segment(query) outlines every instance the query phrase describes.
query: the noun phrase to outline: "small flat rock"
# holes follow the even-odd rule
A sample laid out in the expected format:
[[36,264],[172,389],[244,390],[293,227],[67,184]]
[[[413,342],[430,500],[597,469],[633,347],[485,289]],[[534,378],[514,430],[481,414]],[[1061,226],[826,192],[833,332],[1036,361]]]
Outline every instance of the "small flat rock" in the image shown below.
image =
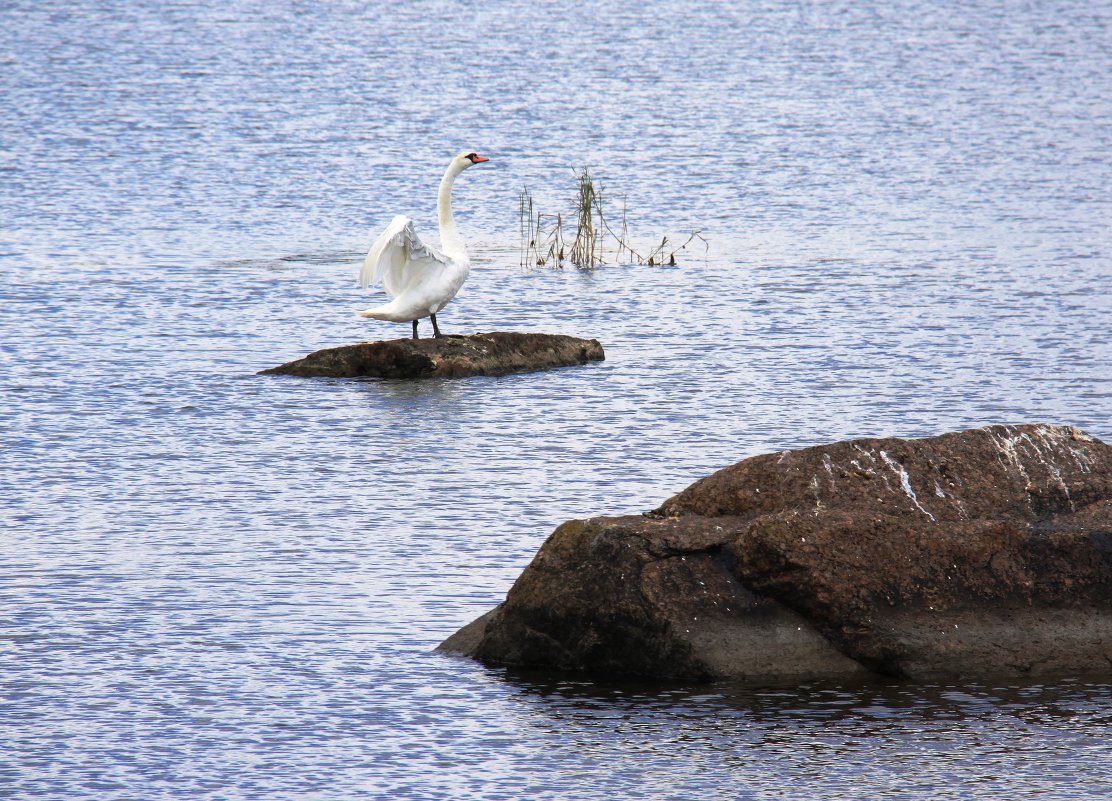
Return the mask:
[[410,379],[443,377],[494,376],[579,365],[605,359],[604,352],[598,340],[539,333],[492,332],[464,336],[452,335],[440,338],[408,339],[368,342],[319,350],[305,357],[258,373],[291,375],[307,377],[369,377]]

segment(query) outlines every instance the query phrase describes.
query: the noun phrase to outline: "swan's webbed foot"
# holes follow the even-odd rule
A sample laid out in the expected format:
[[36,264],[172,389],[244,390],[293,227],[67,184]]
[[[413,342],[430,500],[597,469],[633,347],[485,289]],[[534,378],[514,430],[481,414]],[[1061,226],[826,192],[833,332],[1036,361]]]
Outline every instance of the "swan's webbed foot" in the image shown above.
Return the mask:
[[444,336],[439,329],[437,323],[436,319],[435,314],[430,315],[434,331],[434,338],[441,338]]
[[419,339],[418,332],[418,322],[415,318],[412,322],[412,339],[415,340]]

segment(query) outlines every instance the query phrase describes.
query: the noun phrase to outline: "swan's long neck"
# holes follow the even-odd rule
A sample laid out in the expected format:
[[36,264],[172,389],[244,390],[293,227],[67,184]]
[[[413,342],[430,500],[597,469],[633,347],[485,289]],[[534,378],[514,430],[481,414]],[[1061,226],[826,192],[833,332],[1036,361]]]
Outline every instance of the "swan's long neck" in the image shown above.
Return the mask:
[[455,180],[462,170],[453,162],[446,171],[439,186],[438,197],[438,217],[441,245],[442,249],[446,255],[459,258],[467,258],[466,248],[459,236],[452,212],[451,201],[451,192]]

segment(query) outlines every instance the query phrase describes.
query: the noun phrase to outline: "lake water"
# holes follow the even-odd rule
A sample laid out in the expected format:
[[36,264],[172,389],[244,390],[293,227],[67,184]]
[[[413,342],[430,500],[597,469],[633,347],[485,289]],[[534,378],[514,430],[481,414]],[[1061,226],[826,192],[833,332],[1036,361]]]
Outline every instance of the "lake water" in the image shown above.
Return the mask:
[[[432,653],[436,643],[500,601],[549,532],[566,518],[642,512],[714,469],[758,453],[858,436],[921,436],[1003,421],[1071,424],[1112,440],[1112,9],[1107,4],[986,2],[939,9],[916,3],[544,3],[188,2],[5,0],[0,10],[0,798],[23,799],[1063,799],[1112,797],[1112,686],[1067,677],[1048,683],[812,685],[794,690],[585,681],[584,677],[512,674]],[[448,156],[466,147],[492,157],[457,182],[456,216],[475,262],[465,289],[438,317],[444,331],[533,330],[600,338],[608,355],[604,364],[514,377],[409,383],[256,377],[257,371],[327,346],[406,335],[407,328],[353,315],[384,296],[357,290],[354,277],[371,238],[395,213],[408,213],[433,237],[435,190]],[[527,186],[543,210],[570,211],[576,167],[590,166],[641,249],[700,230],[710,246],[688,246],[673,268],[609,263],[591,272],[519,265],[518,193]]]

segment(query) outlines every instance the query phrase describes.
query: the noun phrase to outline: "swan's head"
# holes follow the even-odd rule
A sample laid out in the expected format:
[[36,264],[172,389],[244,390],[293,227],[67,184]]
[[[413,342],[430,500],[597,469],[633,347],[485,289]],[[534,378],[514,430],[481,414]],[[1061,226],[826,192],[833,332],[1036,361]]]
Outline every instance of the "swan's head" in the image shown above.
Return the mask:
[[457,170],[461,171],[474,165],[489,161],[489,159],[481,156],[472,151],[464,151],[457,155],[453,161],[453,165]]

